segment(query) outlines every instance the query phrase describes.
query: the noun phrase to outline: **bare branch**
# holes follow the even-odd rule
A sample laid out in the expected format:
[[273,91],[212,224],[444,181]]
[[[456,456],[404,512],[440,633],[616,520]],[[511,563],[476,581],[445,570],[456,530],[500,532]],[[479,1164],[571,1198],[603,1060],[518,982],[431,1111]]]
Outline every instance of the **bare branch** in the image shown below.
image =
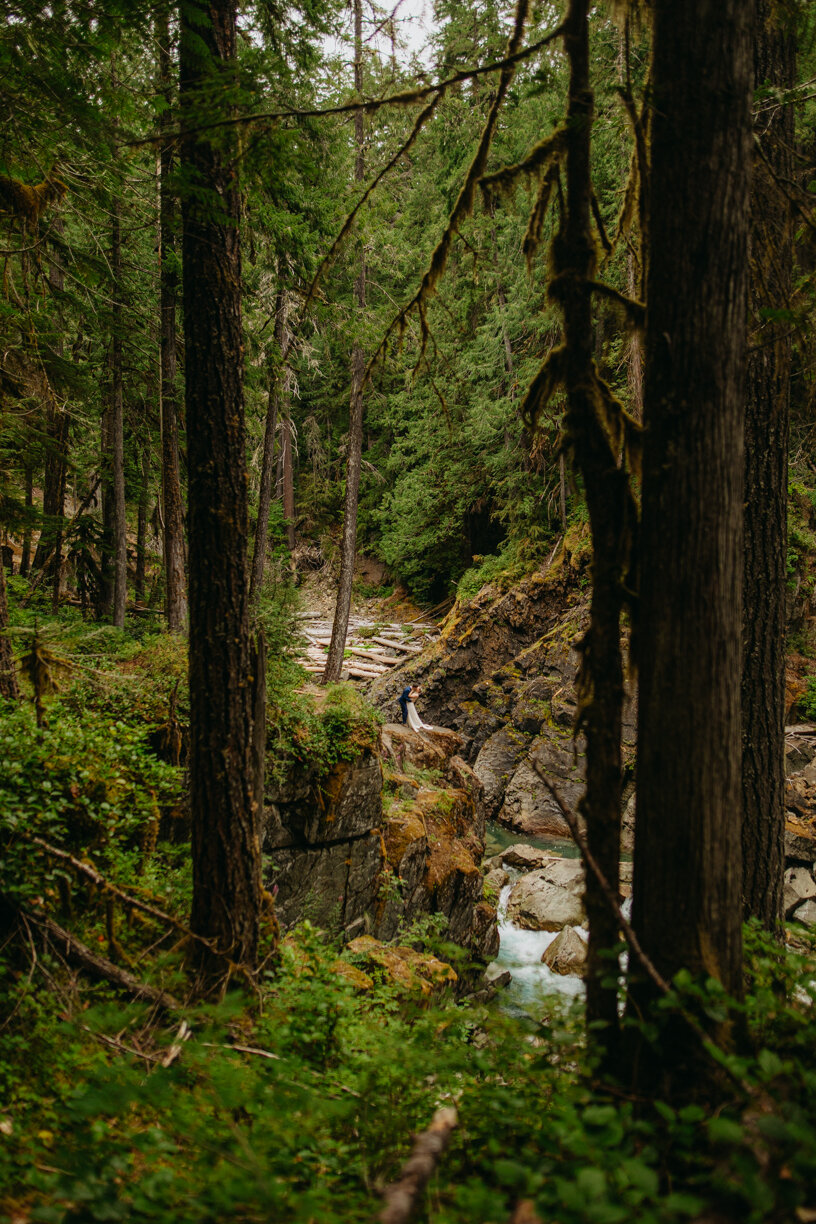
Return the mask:
[[[436,284],[445,269],[452,244],[461,223],[472,211],[476,187],[484,172],[493,137],[498,114],[513,76],[529,8],[529,0],[517,0],[513,29],[508,42],[508,52],[478,145],[443,233],[431,257],[430,264],[415,294],[390,323],[366,368],[364,382],[368,381],[374,367],[384,353],[388,342],[395,331],[402,332],[411,311],[416,309],[420,320],[421,343],[420,360],[423,354],[428,335],[426,312],[428,300],[435,290]],[[544,45],[560,35],[562,28],[560,24],[539,45]]]
[[380,1224],[407,1224],[418,1208],[423,1191],[436,1169],[449,1143],[452,1132],[458,1121],[457,1111],[453,1106],[437,1109],[429,1128],[416,1137],[411,1156],[403,1166],[398,1180],[387,1187],[384,1193],[385,1205],[379,1217]]
[[418,115],[409,136],[399,149],[372,181],[345,220],[331,247],[320,263],[305,298],[304,309],[308,307],[313,298],[322,275],[333,261],[344,239],[348,234],[357,215],[364,204],[381,181],[408,151],[411,148],[425,123],[431,116],[444,95],[443,88]]
[[[471,69],[464,69],[437,83],[401,91],[383,98],[358,101],[327,108],[289,108],[259,112],[243,116],[235,116],[186,130],[185,135],[189,136],[231,125],[250,126],[264,122],[272,122],[287,118],[294,119],[317,118],[362,112],[373,113],[388,105],[403,105],[421,102],[437,92],[446,92],[451,86],[492,73],[512,71],[516,65],[530,58],[545,47],[561,34],[563,26],[559,24],[555,29],[526,48],[514,47],[503,59]],[[125,143],[133,148],[181,138],[179,129],[173,132],[165,132]]]

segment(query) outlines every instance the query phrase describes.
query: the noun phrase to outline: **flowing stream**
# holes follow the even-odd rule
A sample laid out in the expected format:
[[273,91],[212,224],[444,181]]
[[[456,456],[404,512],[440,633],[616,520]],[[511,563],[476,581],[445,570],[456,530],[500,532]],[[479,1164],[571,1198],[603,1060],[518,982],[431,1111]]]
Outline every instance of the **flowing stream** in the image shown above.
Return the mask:
[[[583,996],[584,984],[579,976],[557,974],[541,963],[542,956],[559,932],[542,932],[523,929],[506,919],[507,903],[513,885],[522,873],[510,868],[505,868],[512,881],[501,890],[498,906],[498,922],[500,938],[499,954],[486,971],[487,978],[494,978],[509,970],[512,976],[509,985],[498,993],[497,1003],[503,1011],[519,1018],[539,1019],[555,995],[567,1000]],[[572,840],[548,839],[526,837],[490,823],[487,830],[485,858],[497,854],[511,845],[522,843],[572,858],[578,857],[578,848]],[[579,931],[586,938],[586,929]]]

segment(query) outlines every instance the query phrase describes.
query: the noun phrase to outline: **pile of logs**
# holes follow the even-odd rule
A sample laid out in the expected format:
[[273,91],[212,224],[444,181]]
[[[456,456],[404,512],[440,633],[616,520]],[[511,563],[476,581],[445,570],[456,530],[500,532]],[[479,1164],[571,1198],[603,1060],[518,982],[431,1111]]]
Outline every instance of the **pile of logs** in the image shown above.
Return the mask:
[[[341,678],[361,682],[366,682],[404,662],[411,656],[420,654],[429,641],[438,633],[437,627],[429,623],[383,624],[354,620],[350,622],[346,643],[346,657]],[[331,639],[331,622],[317,620],[308,614],[301,614],[301,634],[305,642],[305,648],[300,656],[301,665],[315,676],[323,673]]]

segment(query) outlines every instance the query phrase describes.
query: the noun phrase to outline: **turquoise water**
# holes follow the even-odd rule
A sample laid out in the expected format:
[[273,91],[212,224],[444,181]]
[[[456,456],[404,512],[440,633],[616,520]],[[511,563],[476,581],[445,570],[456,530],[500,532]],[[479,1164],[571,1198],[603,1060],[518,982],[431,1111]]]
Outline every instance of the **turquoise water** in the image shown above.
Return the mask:
[[525,844],[540,849],[549,850],[564,857],[571,858],[579,858],[579,851],[577,845],[570,839],[548,838],[537,838],[524,835],[505,828],[492,821],[487,823],[485,839],[486,844],[485,857],[490,857],[502,851],[515,844]]

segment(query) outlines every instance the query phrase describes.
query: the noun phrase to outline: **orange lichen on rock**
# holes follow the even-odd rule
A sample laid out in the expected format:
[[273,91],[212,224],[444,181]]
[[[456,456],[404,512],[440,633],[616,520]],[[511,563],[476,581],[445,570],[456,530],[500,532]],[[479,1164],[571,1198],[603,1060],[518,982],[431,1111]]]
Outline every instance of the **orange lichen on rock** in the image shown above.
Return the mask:
[[346,950],[352,954],[363,957],[369,962],[381,968],[395,985],[409,992],[419,991],[424,997],[428,997],[436,986],[457,981],[457,974],[452,967],[431,954],[419,952],[409,947],[385,944],[371,936],[365,935],[356,938],[349,943]]
[[426,836],[425,827],[420,815],[413,804],[392,813],[384,827],[383,836],[387,861],[394,871],[398,870],[404,856],[410,846]]

